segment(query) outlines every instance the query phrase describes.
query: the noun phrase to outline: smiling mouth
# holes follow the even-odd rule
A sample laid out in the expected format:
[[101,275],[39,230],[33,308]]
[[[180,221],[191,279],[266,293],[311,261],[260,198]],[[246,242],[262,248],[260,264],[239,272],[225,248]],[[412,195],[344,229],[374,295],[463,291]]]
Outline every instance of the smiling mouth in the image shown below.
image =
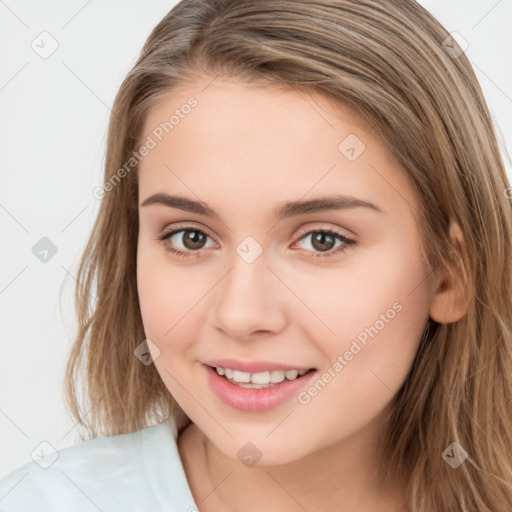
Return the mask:
[[239,371],[228,368],[210,366],[217,374],[229,382],[240,387],[258,389],[272,387],[280,384],[284,382],[288,382],[301,379],[303,376],[317,370],[313,368],[297,370],[276,370],[253,373]]

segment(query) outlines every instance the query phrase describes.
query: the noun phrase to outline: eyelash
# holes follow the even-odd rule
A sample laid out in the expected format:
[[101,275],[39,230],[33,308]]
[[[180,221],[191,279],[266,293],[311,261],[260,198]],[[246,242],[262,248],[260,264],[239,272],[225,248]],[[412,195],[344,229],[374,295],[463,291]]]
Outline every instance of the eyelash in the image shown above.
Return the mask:
[[[165,232],[157,237],[160,242],[164,243],[165,250],[174,254],[180,257],[200,257],[200,251],[183,251],[171,248],[164,242],[177,233],[188,231],[196,232],[209,237],[207,233],[201,229],[194,226],[186,225],[184,226],[178,226],[169,232]],[[337,239],[345,243],[338,248],[323,252],[318,252],[314,257],[331,257],[342,252],[346,251],[349,247],[357,245],[356,241],[345,236],[333,230],[323,229],[314,229],[301,234],[299,241],[311,234],[320,233],[332,235]]]

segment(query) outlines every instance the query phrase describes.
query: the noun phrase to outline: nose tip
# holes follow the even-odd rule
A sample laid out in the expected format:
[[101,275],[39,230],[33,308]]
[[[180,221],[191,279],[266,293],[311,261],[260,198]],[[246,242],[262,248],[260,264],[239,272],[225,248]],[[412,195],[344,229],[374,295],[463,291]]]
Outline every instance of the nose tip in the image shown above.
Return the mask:
[[283,295],[275,292],[273,288],[277,286],[281,286],[263,259],[258,258],[252,263],[248,263],[241,257],[224,277],[222,284],[218,288],[217,295],[213,303],[213,321],[214,325],[232,339],[245,339],[264,336],[282,329],[285,324],[285,317],[282,300]]

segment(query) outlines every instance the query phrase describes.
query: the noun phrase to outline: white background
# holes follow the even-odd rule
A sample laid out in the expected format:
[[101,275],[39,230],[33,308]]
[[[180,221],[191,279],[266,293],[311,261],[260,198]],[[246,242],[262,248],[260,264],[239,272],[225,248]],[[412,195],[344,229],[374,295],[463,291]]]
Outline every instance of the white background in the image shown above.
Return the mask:
[[[152,29],[176,2],[163,0],[143,1],[72,0],[47,2],[0,0],[0,224],[2,244],[0,280],[0,477],[31,460],[30,453],[44,440],[59,449],[78,442],[77,429],[64,408],[63,373],[74,330],[73,289],[78,263],[99,206],[91,191],[102,182],[107,124],[114,97],[124,77],[134,63],[144,42]],[[488,101],[503,148],[512,148],[512,0],[421,0],[422,4],[450,31],[458,31],[470,45],[467,51]],[[60,46],[48,59],[42,59],[30,46],[42,31],[48,31]],[[59,251],[45,264],[32,254],[32,247],[43,237],[49,237]],[[509,177],[512,172],[506,158]]]

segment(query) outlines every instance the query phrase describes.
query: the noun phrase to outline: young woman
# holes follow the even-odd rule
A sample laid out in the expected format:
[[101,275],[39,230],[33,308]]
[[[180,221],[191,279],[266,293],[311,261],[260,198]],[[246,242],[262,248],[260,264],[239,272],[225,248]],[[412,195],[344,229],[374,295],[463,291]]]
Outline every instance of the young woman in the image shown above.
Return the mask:
[[183,0],[157,25],[118,93],[111,116],[104,186],[95,192],[103,202],[81,265],[77,288],[79,331],[70,359],[67,378],[70,409],[91,439],[14,471],[0,482],[0,510],[25,510],[322,511],[497,512],[512,507],[512,213],[509,185],[486,103],[469,62],[445,29],[424,9],[411,0],[271,0],[203,1]]

